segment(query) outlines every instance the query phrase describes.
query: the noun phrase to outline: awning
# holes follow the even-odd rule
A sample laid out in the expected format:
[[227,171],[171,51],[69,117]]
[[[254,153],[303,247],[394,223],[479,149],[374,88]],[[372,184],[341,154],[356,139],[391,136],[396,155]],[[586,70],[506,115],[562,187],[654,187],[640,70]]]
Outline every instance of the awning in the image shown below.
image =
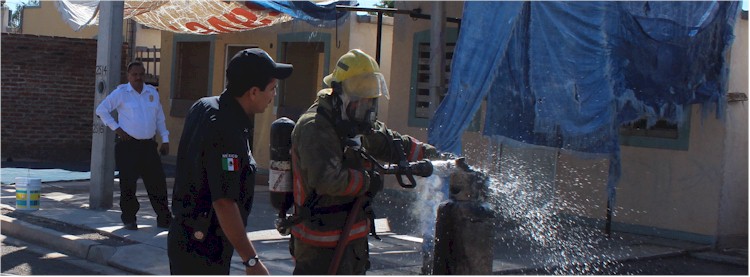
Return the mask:
[[[207,35],[245,31],[289,21],[293,19],[299,19],[307,22],[316,27],[333,27],[338,22],[342,22],[349,12],[337,12],[335,8],[336,4],[345,5],[350,5],[352,1],[330,1],[324,2],[302,1],[229,1],[207,0],[171,0],[169,1],[124,1],[124,19],[132,19],[141,24],[156,29],[178,33]],[[61,0],[55,2],[63,19],[76,31],[90,25],[98,25],[98,8],[99,0]]]

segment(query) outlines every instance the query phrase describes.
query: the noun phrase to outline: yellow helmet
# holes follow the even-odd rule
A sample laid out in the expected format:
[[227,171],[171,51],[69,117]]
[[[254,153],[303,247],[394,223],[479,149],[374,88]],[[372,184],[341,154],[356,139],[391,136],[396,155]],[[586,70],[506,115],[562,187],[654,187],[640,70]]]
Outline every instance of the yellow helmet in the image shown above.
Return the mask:
[[369,55],[358,49],[353,49],[340,57],[334,70],[330,75],[324,77],[323,81],[326,85],[331,86],[332,82],[340,83],[344,93],[353,96],[364,98],[376,98],[382,96],[389,98],[387,85],[376,61]]

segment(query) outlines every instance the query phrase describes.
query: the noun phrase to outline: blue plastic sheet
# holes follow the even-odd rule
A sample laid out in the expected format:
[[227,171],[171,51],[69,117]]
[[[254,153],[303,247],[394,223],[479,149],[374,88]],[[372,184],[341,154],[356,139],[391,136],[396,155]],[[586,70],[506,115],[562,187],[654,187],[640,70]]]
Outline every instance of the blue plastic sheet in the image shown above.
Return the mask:
[[337,23],[340,24],[345,21],[350,12],[346,11],[337,11],[335,5],[351,5],[356,4],[356,1],[338,1],[319,4],[311,1],[247,1],[256,5],[288,14],[294,18],[302,20],[316,27],[325,28],[331,28],[335,27]]
[[508,2],[467,1],[452,64],[452,76],[447,95],[438,108],[430,124],[428,141],[442,151],[461,153],[461,136],[486,97],[487,107],[483,135],[500,140],[509,140],[610,157],[610,173],[608,185],[611,199],[620,173],[618,130],[621,125],[645,117],[651,125],[659,118],[679,124],[685,105],[699,103],[716,108],[718,117],[722,114],[727,86],[728,66],[724,56],[731,45],[739,2],[618,2],[548,2],[544,1]]

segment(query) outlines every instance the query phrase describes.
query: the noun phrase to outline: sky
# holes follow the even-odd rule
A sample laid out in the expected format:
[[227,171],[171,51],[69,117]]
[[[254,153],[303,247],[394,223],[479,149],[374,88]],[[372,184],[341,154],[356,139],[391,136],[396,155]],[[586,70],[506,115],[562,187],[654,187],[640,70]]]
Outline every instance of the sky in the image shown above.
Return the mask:
[[27,1],[25,0],[6,0],[5,6],[6,5],[10,10],[14,11],[16,5]]

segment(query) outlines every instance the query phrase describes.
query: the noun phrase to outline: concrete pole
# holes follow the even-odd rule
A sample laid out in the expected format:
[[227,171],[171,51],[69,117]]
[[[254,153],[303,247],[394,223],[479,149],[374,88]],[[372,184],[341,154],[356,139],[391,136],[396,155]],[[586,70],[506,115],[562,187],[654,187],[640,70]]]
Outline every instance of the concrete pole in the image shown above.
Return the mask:
[[[107,95],[119,85],[120,80],[123,38],[122,32],[123,28],[123,21],[124,1],[100,1],[98,42],[97,47],[97,59],[94,109],[105,99]],[[114,170],[115,166],[114,155],[114,132],[105,125],[94,113],[93,118],[90,191],[90,209],[98,210],[112,208],[113,202]]]
[[[430,48],[430,69],[429,88],[430,94],[429,101],[428,114],[434,115],[440,102],[440,95],[444,93],[444,80],[445,40],[444,36],[445,22],[445,5],[443,1],[432,1],[432,14],[430,15],[431,25]],[[423,275],[431,275],[433,270],[434,249],[431,243],[435,238],[430,234],[426,233],[422,238],[426,242],[422,250],[423,265],[421,270]]]
[[446,16],[445,15],[445,3],[442,1],[432,1],[432,13],[430,18],[431,22],[430,59],[430,99],[429,114],[434,115],[440,101],[440,95],[445,92],[444,83],[445,61],[445,37],[444,33]]

